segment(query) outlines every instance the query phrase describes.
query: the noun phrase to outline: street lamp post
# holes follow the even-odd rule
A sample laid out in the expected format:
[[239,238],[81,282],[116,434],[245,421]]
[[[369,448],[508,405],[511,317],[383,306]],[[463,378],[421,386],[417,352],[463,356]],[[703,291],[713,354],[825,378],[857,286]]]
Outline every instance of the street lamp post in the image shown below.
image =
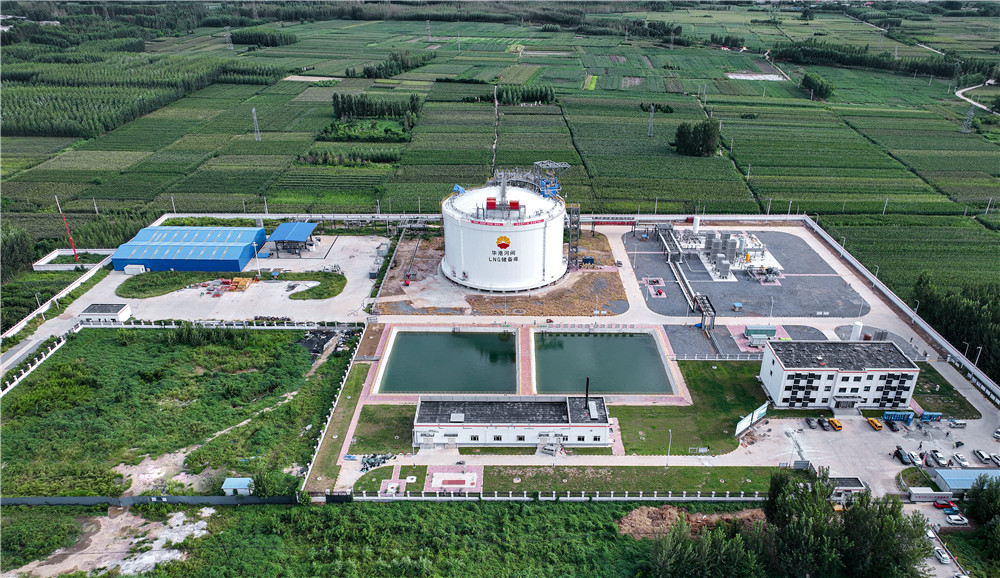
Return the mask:
[[774,299],[772,294],[771,299],[771,303],[769,315],[769,323],[771,323],[772,322],[773,312]]
[[255,262],[258,273],[258,279],[262,278],[261,277],[261,272],[259,264],[259,258],[257,250],[257,243],[252,241],[252,245],[254,249],[254,254]]
[[968,342],[963,342],[965,341],[961,342],[966,345],[966,348],[964,354],[963,352],[963,357],[966,357],[966,359],[968,358],[969,344]]
[[983,348],[982,346],[978,346],[976,358],[973,365],[978,367],[978,362],[981,352]]
[[668,429],[668,452],[666,458],[666,462],[665,469],[669,469],[669,459],[671,451],[672,439],[672,429]]
[[[38,295],[40,294],[36,293],[35,292],[36,304],[37,304],[39,309],[41,308],[40,301]],[[43,311],[41,314],[43,321],[46,320],[44,313]]]
[[914,300],[916,301],[916,305],[913,311],[913,318],[911,318],[911,325],[913,324],[914,320],[917,316],[917,312],[919,308],[920,302],[920,300]]

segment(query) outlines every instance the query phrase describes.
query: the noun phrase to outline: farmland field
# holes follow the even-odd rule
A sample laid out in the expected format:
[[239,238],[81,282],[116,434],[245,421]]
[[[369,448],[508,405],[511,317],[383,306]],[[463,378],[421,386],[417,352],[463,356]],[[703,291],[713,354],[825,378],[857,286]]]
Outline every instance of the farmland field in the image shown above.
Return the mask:
[[[493,170],[547,159],[571,164],[562,181],[564,195],[584,212],[733,213],[810,213],[851,239],[877,238],[879,227],[894,227],[891,216],[929,218],[928,231],[991,244],[993,216],[982,214],[1000,198],[1000,126],[987,111],[977,111],[970,132],[961,132],[969,106],[954,95],[955,88],[982,84],[991,70],[974,64],[994,57],[1000,26],[995,19],[960,13],[942,16],[926,5],[903,10],[891,30],[832,5],[821,6],[808,20],[796,10],[772,10],[765,6],[687,7],[661,12],[630,3],[584,16],[571,10],[568,21],[550,22],[541,10],[487,23],[478,14],[438,16],[411,18],[416,7],[402,6],[392,15],[373,4],[341,21],[332,15],[282,18],[263,27],[295,36],[295,42],[227,51],[222,26],[178,25],[174,35],[135,31],[136,39],[65,36],[70,26],[57,31],[66,48],[26,41],[6,45],[0,205],[10,223],[45,225],[30,234],[48,247],[69,245],[52,216],[57,194],[72,228],[104,213],[128,212],[153,217],[165,211],[271,211],[434,211],[455,184],[474,187],[489,178]],[[763,53],[781,43],[810,41],[887,57],[892,62],[938,66],[935,75],[902,67],[839,66],[764,58]],[[352,121],[369,142],[359,143],[333,130],[333,95],[365,96],[390,102],[418,98],[423,108],[411,119],[379,115]],[[710,119],[721,124],[721,149],[707,157],[681,156],[673,146],[679,124]],[[391,154],[387,161],[315,162],[302,159],[316,152],[344,156],[360,145]],[[495,84],[555,97],[493,107]],[[818,74],[834,87],[829,97],[813,100],[799,83],[807,73]],[[979,253],[945,248],[949,267],[977,269]],[[397,53],[428,59],[420,65],[375,72]],[[885,278],[903,295],[916,274],[902,267]],[[998,93],[988,85],[970,93],[986,103]],[[55,123],[52,110],[63,111],[71,123]],[[282,80],[290,74],[305,75],[306,81]],[[955,51],[959,60],[933,51]],[[649,104],[657,106],[650,128]],[[982,275],[960,273],[976,283]]]

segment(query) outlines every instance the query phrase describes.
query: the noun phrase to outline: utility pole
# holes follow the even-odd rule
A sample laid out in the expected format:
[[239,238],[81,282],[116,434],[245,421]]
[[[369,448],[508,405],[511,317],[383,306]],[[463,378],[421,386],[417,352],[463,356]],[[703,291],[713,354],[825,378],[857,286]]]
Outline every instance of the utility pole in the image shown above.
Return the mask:
[[654,104],[651,103],[649,110],[649,121],[648,126],[647,137],[653,137],[653,132],[654,110]]

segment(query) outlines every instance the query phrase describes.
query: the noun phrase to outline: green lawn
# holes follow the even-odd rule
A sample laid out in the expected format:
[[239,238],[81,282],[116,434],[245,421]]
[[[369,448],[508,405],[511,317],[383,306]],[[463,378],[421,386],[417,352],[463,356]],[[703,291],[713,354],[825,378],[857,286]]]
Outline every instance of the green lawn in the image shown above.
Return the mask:
[[[393,466],[384,466],[368,472],[354,484],[354,492],[375,492],[379,491],[382,480],[391,479]],[[427,471],[427,466],[402,466],[400,469],[399,479],[405,480],[407,476],[414,476],[417,478],[415,483],[407,483],[406,490],[413,492],[419,492],[423,490]]]
[[116,295],[125,298],[149,298],[164,295],[182,289],[191,285],[221,278],[229,278],[233,277],[233,272],[203,272],[181,271],[155,271],[132,276],[125,280],[116,290]]
[[[589,492],[618,493],[643,491],[652,495],[653,490],[663,493],[671,491],[679,495],[683,490],[693,494],[700,490],[704,493],[717,492],[767,492],[771,475],[778,468],[770,467],[682,467],[676,466],[667,468],[634,466],[560,466],[557,459],[555,468],[548,466],[487,466],[484,473],[483,490],[489,492],[528,491]],[[519,478],[521,482],[515,483],[514,478]]]
[[919,364],[921,370],[913,397],[924,410],[932,412],[941,412],[945,418],[968,419],[979,419],[983,417],[970,402],[928,363]]
[[737,422],[767,399],[755,376],[759,370],[759,362],[721,362],[681,361],[679,364],[692,397],[693,405],[681,407],[665,406],[611,406],[610,415],[618,418],[626,453],[644,455],[667,455],[669,439],[672,431],[671,454],[687,454],[691,447],[709,447],[714,454],[726,453],[738,447],[733,433]]
[[290,294],[289,298],[295,300],[311,300],[326,299],[334,297],[340,294],[346,285],[347,281],[345,276],[339,274],[326,272],[306,272],[302,273],[282,273],[279,280],[288,281],[317,281],[321,284],[303,291],[298,291]]
[[923,470],[916,466],[912,466],[905,469],[901,472],[903,480],[907,485],[909,487],[930,487],[934,489],[934,491],[938,491],[938,487],[936,483],[933,482]]
[[409,453],[413,451],[412,444],[412,433],[416,407],[411,405],[366,405],[362,409],[359,421],[354,433],[354,440],[351,444],[350,451],[354,454],[385,453]]

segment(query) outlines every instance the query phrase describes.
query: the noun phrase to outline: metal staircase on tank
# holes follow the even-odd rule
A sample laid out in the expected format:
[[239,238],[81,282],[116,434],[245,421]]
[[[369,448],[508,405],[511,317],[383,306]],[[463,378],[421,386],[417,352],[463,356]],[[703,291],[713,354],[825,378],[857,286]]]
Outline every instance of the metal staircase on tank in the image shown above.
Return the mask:
[[579,267],[579,242],[581,234],[580,204],[576,203],[566,203],[566,211],[569,223],[568,232],[569,247],[568,248],[568,261],[571,266],[575,268]]

